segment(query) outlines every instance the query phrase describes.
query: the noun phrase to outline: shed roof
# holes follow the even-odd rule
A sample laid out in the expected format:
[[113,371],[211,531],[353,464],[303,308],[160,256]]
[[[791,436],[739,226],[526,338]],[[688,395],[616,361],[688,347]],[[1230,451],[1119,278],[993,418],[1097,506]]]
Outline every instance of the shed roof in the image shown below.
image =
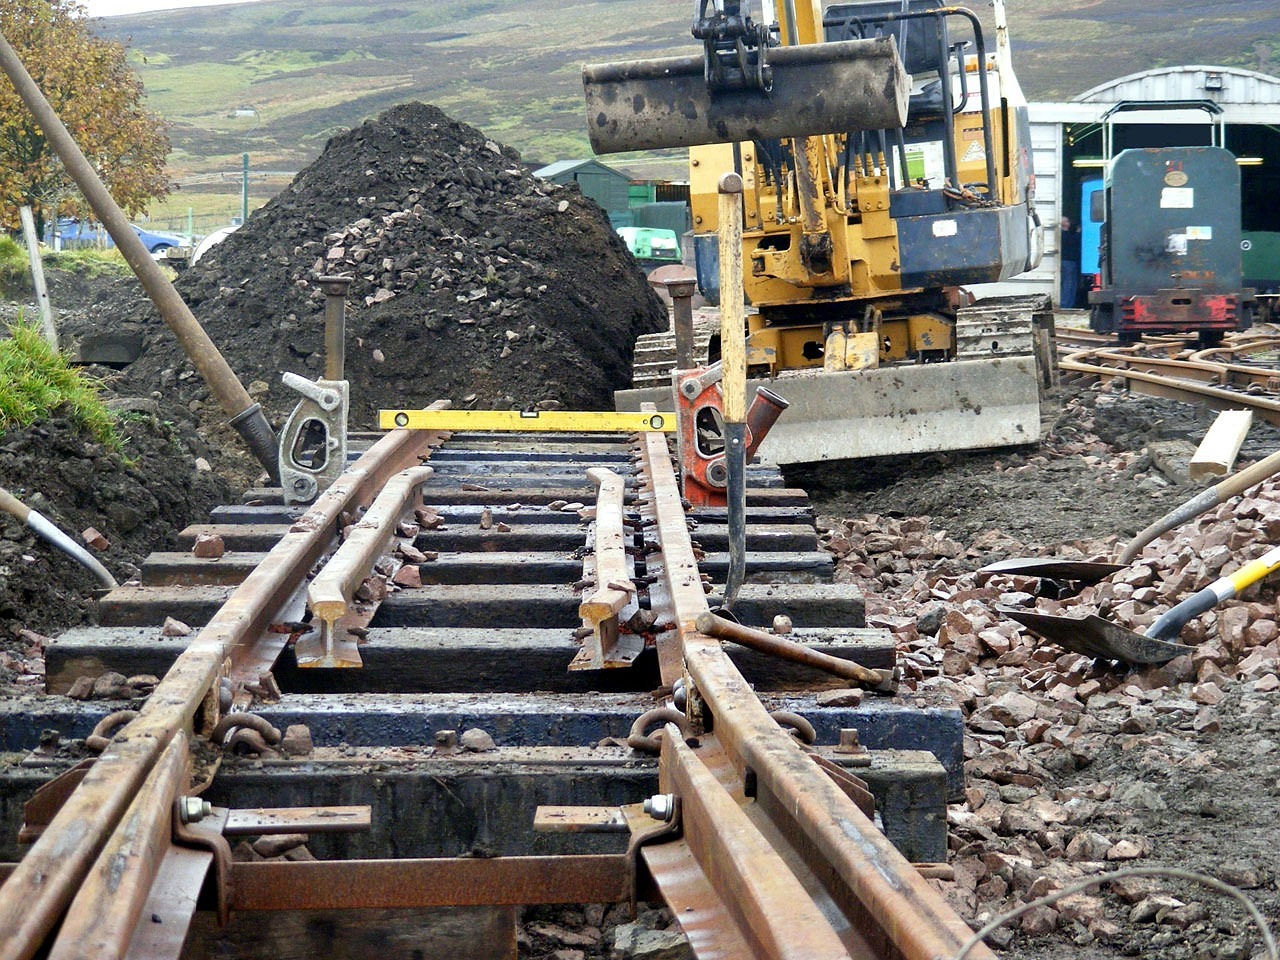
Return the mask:
[[[1183,65],[1157,68],[1117,78],[1094,87],[1073,98],[1073,102],[1110,103],[1125,101],[1144,101],[1211,100],[1224,106],[1235,104],[1256,107],[1262,105],[1280,105],[1280,78],[1255,71],[1233,67],[1205,65]],[[1220,77],[1221,88],[1206,87],[1206,77]]]
[[624,180],[631,181],[629,176],[594,159],[584,159],[555,161],[534,171],[534,175],[541,178],[551,180],[569,173],[574,173],[589,170],[593,172],[610,174]]

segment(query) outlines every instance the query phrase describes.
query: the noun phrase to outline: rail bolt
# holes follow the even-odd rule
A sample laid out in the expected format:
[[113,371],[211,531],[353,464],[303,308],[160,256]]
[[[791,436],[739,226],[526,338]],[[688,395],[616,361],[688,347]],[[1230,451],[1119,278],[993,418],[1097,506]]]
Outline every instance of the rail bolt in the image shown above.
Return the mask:
[[210,802],[194,796],[183,796],[178,799],[178,810],[180,818],[183,823],[195,823],[212,814],[212,806]]
[[653,819],[666,822],[671,820],[674,814],[675,804],[675,798],[673,794],[659,794],[646,799],[643,804],[643,811]]

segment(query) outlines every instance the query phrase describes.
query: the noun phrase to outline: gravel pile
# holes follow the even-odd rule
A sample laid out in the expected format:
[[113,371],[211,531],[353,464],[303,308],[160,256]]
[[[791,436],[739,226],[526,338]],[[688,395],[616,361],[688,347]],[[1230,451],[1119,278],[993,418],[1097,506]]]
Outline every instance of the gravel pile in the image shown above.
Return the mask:
[[[1178,638],[1195,651],[1159,667],[1131,668],[1082,656],[1027,634],[995,608],[1013,607],[1078,618],[1094,611],[1139,632],[1178,601],[1267,551],[1280,537],[1280,482],[1270,481],[1149,545],[1134,565],[1065,599],[1037,578],[978,574],[975,569],[997,557],[1051,555],[1069,559],[1113,559],[1124,542],[1112,535],[1062,545],[1028,544],[995,528],[955,538],[927,517],[876,515],[819,520],[838,559],[838,579],[863,585],[869,623],[895,632],[906,690],[949,696],[965,715],[967,790],[947,813],[954,882],[934,881],[974,927],[1075,883],[1127,867],[1165,866],[1200,870],[1245,890],[1272,919],[1280,909],[1280,860],[1272,838],[1280,807],[1280,739],[1280,614],[1276,582],[1266,580],[1191,622]],[[1125,877],[1035,908],[994,933],[989,942],[1018,957],[1096,957],[1247,958],[1260,946],[1259,933],[1235,904],[1198,885],[1144,876]],[[998,463],[992,475],[1049,477],[1053,461],[1092,471],[1100,489],[1125,480],[1137,492],[1158,476],[1147,449],[1112,449],[1095,434],[1078,430],[1014,466]]]
[[[353,428],[371,429],[379,407],[421,406],[440,397],[477,408],[612,409],[612,390],[629,384],[634,338],[667,326],[664,308],[600,208],[573,187],[559,187],[531,176],[515,152],[427,104],[401,105],[330,141],[322,155],[240,229],[206,255],[177,286],[239,377],[275,420],[286,414],[299,399],[279,384],[282,370],[314,378],[323,375],[323,296],[316,279],[322,275],[349,275],[346,375],[351,382]],[[126,325],[146,334],[145,354],[129,367],[121,390],[144,394],[158,389],[219,420],[207,390],[147,304],[139,302]],[[93,319],[117,324],[132,311],[101,303]]]

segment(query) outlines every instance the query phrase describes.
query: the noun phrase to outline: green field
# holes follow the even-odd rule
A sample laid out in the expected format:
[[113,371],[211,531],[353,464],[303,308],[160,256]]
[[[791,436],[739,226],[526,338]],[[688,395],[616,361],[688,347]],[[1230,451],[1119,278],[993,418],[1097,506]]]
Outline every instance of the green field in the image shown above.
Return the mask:
[[[153,218],[239,211],[241,155],[248,150],[254,170],[297,171],[319,154],[328,138],[400,102],[426,101],[518,149],[531,165],[590,155],[581,103],[580,67],[583,63],[697,52],[688,30],[693,4],[684,0],[479,0],[407,4],[376,0],[269,0],[265,2],[99,20],[98,27],[106,35],[129,40],[153,109],[170,122],[172,176],[185,188],[153,211]],[[1168,63],[1213,63],[1279,72],[1280,10],[1272,0],[1162,4],[1135,0],[1008,0],[1015,61],[1024,90],[1031,99],[1068,99],[1105,80]],[[608,161],[641,177],[682,178],[681,159],[625,156]],[[264,180],[251,190],[256,206],[284,183]],[[988,22],[991,9],[984,3],[974,8]]]

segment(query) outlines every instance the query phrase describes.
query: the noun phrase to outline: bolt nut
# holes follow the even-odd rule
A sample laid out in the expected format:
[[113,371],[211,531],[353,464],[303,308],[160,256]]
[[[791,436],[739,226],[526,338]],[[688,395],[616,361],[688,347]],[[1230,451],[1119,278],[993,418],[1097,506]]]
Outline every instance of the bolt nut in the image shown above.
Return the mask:
[[659,794],[646,799],[643,804],[643,811],[653,819],[668,822],[673,818],[675,807],[675,794]]
[[223,713],[229,712],[233,703],[234,693],[234,684],[230,677],[222,677],[219,682],[218,695],[219,710]]
[[680,677],[675,682],[672,689],[672,701],[674,706],[679,710],[684,711],[687,703],[688,688],[684,677]]
[[858,754],[865,753],[866,749],[861,745],[857,729],[843,728],[839,732],[839,743],[833,750],[838,753],[849,754]]
[[178,810],[180,819],[184,823],[194,823],[202,820],[212,814],[212,807],[211,803],[198,797],[190,796],[178,797]]

